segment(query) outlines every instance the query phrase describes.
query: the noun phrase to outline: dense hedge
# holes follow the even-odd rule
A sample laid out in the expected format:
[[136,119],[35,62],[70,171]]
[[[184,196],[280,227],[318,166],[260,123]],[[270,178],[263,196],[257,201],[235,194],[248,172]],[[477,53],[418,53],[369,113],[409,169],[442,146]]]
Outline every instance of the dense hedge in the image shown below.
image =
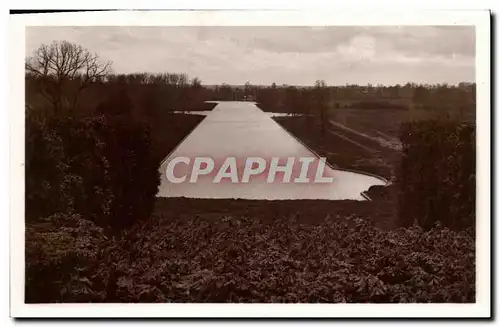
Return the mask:
[[[68,235],[69,228],[53,227],[43,234],[41,225],[34,226],[38,231],[37,239],[28,239],[29,258],[39,258],[37,267],[30,267],[29,271],[49,271],[48,263],[67,262],[77,255],[84,255],[74,268],[68,264],[69,276],[54,274],[43,285],[38,283],[38,290],[46,292],[38,295],[48,302],[67,301],[84,302],[88,301],[145,302],[322,302],[330,303],[343,302],[475,302],[475,241],[467,231],[456,232],[438,225],[428,231],[415,226],[388,232],[374,227],[371,222],[353,217],[330,217],[317,225],[300,223],[292,216],[276,217],[272,222],[265,222],[254,217],[223,217],[206,219],[193,217],[156,217],[135,226],[115,250],[111,247],[99,254],[92,248],[84,248],[90,237],[82,231],[74,236]],[[118,272],[113,275],[118,277],[113,280],[107,267],[112,259]],[[61,246],[60,253],[56,252],[62,242],[67,240],[71,246]],[[51,257],[40,257],[39,246]],[[96,256],[102,256],[102,265],[95,264]],[[57,236],[63,236],[60,241],[54,242]],[[96,239],[94,244],[105,244]],[[111,279],[106,288],[102,285]],[[58,277],[62,283],[55,283]]]
[[452,228],[459,228],[475,226],[475,125],[451,120],[432,120],[430,121],[409,122],[402,125],[400,138],[403,146],[403,156],[398,178],[400,186],[399,213],[401,225],[409,226],[416,220],[423,227],[430,228],[437,220]]
[[42,117],[27,111],[26,134],[26,220],[31,221],[57,213],[79,213],[111,231],[117,231],[131,225],[138,219],[148,217],[151,212],[159,182],[158,164],[153,157],[150,135],[148,124],[131,116],[125,111],[116,110],[112,112],[104,110],[102,114],[84,118],[78,118],[70,116],[48,116]]
[[98,227],[92,222],[78,215],[64,214],[57,214],[26,225],[26,233],[25,302],[30,303],[57,302],[80,302],[103,301],[106,296],[105,292],[108,278],[108,269],[104,268],[113,261],[102,251],[109,242],[104,235],[103,229]]

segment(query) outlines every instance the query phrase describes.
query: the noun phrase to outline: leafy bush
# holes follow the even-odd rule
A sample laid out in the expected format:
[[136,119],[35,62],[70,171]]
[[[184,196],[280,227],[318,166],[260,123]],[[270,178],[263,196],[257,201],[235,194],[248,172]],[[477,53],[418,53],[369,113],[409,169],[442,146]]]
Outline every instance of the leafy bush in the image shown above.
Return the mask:
[[398,182],[400,186],[400,221],[402,225],[409,226],[416,220],[423,228],[431,228],[435,222],[440,221],[451,228],[473,227],[475,223],[475,125],[449,120],[432,120],[430,121],[409,122],[402,125],[400,138],[403,145],[403,156],[399,173]]
[[390,231],[375,228],[370,221],[354,217],[328,217],[320,225],[298,223],[293,216],[286,216],[267,223],[256,218],[234,217],[207,218],[180,217],[174,218],[158,217],[139,223],[118,242],[109,242],[95,225],[76,216],[64,217],[58,215],[45,222],[29,225],[27,231],[27,275],[26,294],[29,302],[296,302],[354,303],[365,302],[387,303],[416,302],[475,302],[475,241],[468,231],[456,232],[438,225],[428,231],[416,226]]
[[97,114],[110,115],[131,114],[133,110],[133,106],[132,101],[123,85],[118,85],[116,92],[107,99],[101,103],[96,107]]
[[30,303],[55,302],[77,302],[104,301],[105,295],[106,271],[102,270],[103,257],[101,250],[107,242],[102,229],[78,215],[66,215],[56,214],[35,223],[27,223],[26,234],[26,269],[25,302]]
[[62,199],[66,193],[62,192],[59,186],[62,182],[65,176],[65,172],[68,167],[64,150],[63,140],[59,134],[48,126],[47,119],[43,118],[39,113],[27,107],[26,114],[25,178],[26,184],[26,220],[28,221],[49,215],[55,212],[65,212],[70,211],[71,199]]
[[255,218],[227,217],[220,220],[182,217],[171,220],[161,217],[144,222],[130,231],[124,250],[128,254],[117,264],[123,275],[118,281],[117,295],[120,302],[396,302],[475,302],[475,241],[466,231],[456,233],[439,225],[428,231],[415,226],[386,232],[374,227],[371,222],[356,217],[328,218],[320,225],[302,224],[295,221],[291,215],[266,223]]
[[149,127],[143,121],[136,119],[127,112],[116,110],[104,110],[104,114],[83,118],[51,116],[42,118],[27,113],[26,190],[27,195],[26,204],[28,222],[57,213],[79,213],[110,231],[116,232],[131,225],[138,219],[149,217],[154,203],[159,180],[158,164],[153,156]]
[[158,163],[154,156],[150,134],[148,126],[140,122],[131,122],[127,116],[115,116],[107,120],[106,126],[100,133],[105,145],[104,152],[110,168],[110,179],[109,192],[114,195],[110,205],[110,226],[114,230],[120,230],[131,226],[139,219],[147,219],[152,212],[160,179],[160,174],[158,170]]

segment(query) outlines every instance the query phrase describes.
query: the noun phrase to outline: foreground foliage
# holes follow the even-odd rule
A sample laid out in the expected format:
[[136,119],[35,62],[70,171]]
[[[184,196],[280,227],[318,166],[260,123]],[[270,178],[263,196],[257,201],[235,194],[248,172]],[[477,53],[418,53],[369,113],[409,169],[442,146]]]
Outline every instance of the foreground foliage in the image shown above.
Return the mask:
[[[473,302],[475,298],[475,241],[467,229],[459,233],[438,226],[428,231],[415,227],[390,231],[383,231],[372,226],[369,221],[353,217],[345,218],[328,217],[319,225],[300,224],[291,216],[266,223],[257,219],[225,217],[216,221],[187,217],[170,220],[166,218],[157,217],[134,227],[112,252],[117,271],[116,285],[107,286],[114,294],[102,294],[102,281],[110,277],[106,259],[102,259],[100,273],[92,275],[88,270],[80,269],[78,278],[84,282],[81,287],[67,288],[62,276],[53,275],[53,279],[62,279],[45,284],[52,291],[44,293],[45,301],[80,301],[113,299],[117,302]],[[76,252],[58,247],[58,242],[53,245],[47,244],[38,250],[47,253],[57,253],[63,263]],[[28,263],[32,268],[47,261],[32,261],[28,255]],[[28,242],[28,253],[39,245],[35,242]],[[56,296],[57,291],[66,294],[69,290],[71,297]],[[53,232],[64,235],[65,230],[61,228]],[[39,285],[44,283],[34,281],[32,285]]]
[[398,183],[400,188],[399,205],[400,221],[402,225],[410,225],[415,221],[424,228],[430,228],[438,220],[450,228],[457,229],[475,226],[476,170],[475,155],[475,124],[451,120],[431,120],[427,121],[409,122],[402,125],[400,138],[403,146],[403,153],[398,178]]
[[108,277],[105,273],[99,270],[101,265],[105,263],[101,251],[108,244],[102,228],[97,227],[94,223],[77,215],[66,215],[56,214],[35,223],[27,224],[26,233],[26,247],[25,251],[26,257],[25,299],[27,303],[52,302],[75,302],[102,301],[105,297],[105,287]]
[[158,164],[153,157],[151,140],[148,125],[140,120],[134,120],[128,114],[106,115],[102,114],[84,118],[77,118],[69,116],[52,116],[39,118],[28,110],[27,114],[26,161],[26,204],[28,221],[35,221],[42,217],[46,217],[55,213],[78,213],[95,222],[101,227],[117,230],[130,226],[141,217],[147,217],[151,214],[159,181]]

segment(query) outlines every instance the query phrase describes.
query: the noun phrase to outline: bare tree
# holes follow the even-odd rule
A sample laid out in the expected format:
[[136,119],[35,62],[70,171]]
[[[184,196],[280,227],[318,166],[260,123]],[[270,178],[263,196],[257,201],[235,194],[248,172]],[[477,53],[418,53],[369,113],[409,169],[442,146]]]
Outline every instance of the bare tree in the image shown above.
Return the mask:
[[74,108],[77,104],[81,92],[91,84],[102,80],[111,70],[111,62],[108,61],[104,62],[100,60],[98,55],[90,52],[82,46],[65,41],[61,41],[46,45],[42,45],[34,52],[33,56],[28,58],[25,65],[27,74],[34,78],[37,82],[37,86],[40,93],[50,101],[57,113],[64,107]]

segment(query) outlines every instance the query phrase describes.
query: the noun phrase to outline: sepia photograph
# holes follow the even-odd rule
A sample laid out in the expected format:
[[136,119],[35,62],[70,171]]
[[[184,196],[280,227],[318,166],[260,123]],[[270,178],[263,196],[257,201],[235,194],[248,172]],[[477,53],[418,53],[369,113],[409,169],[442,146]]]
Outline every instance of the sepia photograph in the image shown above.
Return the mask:
[[[375,15],[369,18],[334,15],[276,12],[127,12],[113,11],[11,15],[12,34],[20,37],[11,48],[11,83],[16,100],[11,109],[11,159],[13,191],[11,220],[12,300],[21,316],[93,315],[86,308],[100,309],[103,304],[165,305],[155,313],[143,311],[144,315],[210,316],[209,309],[164,312],[181,304],[219,304],[213,314],[219,317],[273,315],[287,316],[304,313],[296,304],[318,304],[316,316],[413,316],[420,310],[417,304],[466,305],[422,310],[422,314],[472,317],[490,313],[490,186],[489,12],[424,12],[398,16]],[[238,313],[223,305],[230,304],[288,304],[272,314],[273,307]],[[111,313],[95,313],[110,316],[142,315],[129,306]],[[75,306],[76,313],[60,313]]]

